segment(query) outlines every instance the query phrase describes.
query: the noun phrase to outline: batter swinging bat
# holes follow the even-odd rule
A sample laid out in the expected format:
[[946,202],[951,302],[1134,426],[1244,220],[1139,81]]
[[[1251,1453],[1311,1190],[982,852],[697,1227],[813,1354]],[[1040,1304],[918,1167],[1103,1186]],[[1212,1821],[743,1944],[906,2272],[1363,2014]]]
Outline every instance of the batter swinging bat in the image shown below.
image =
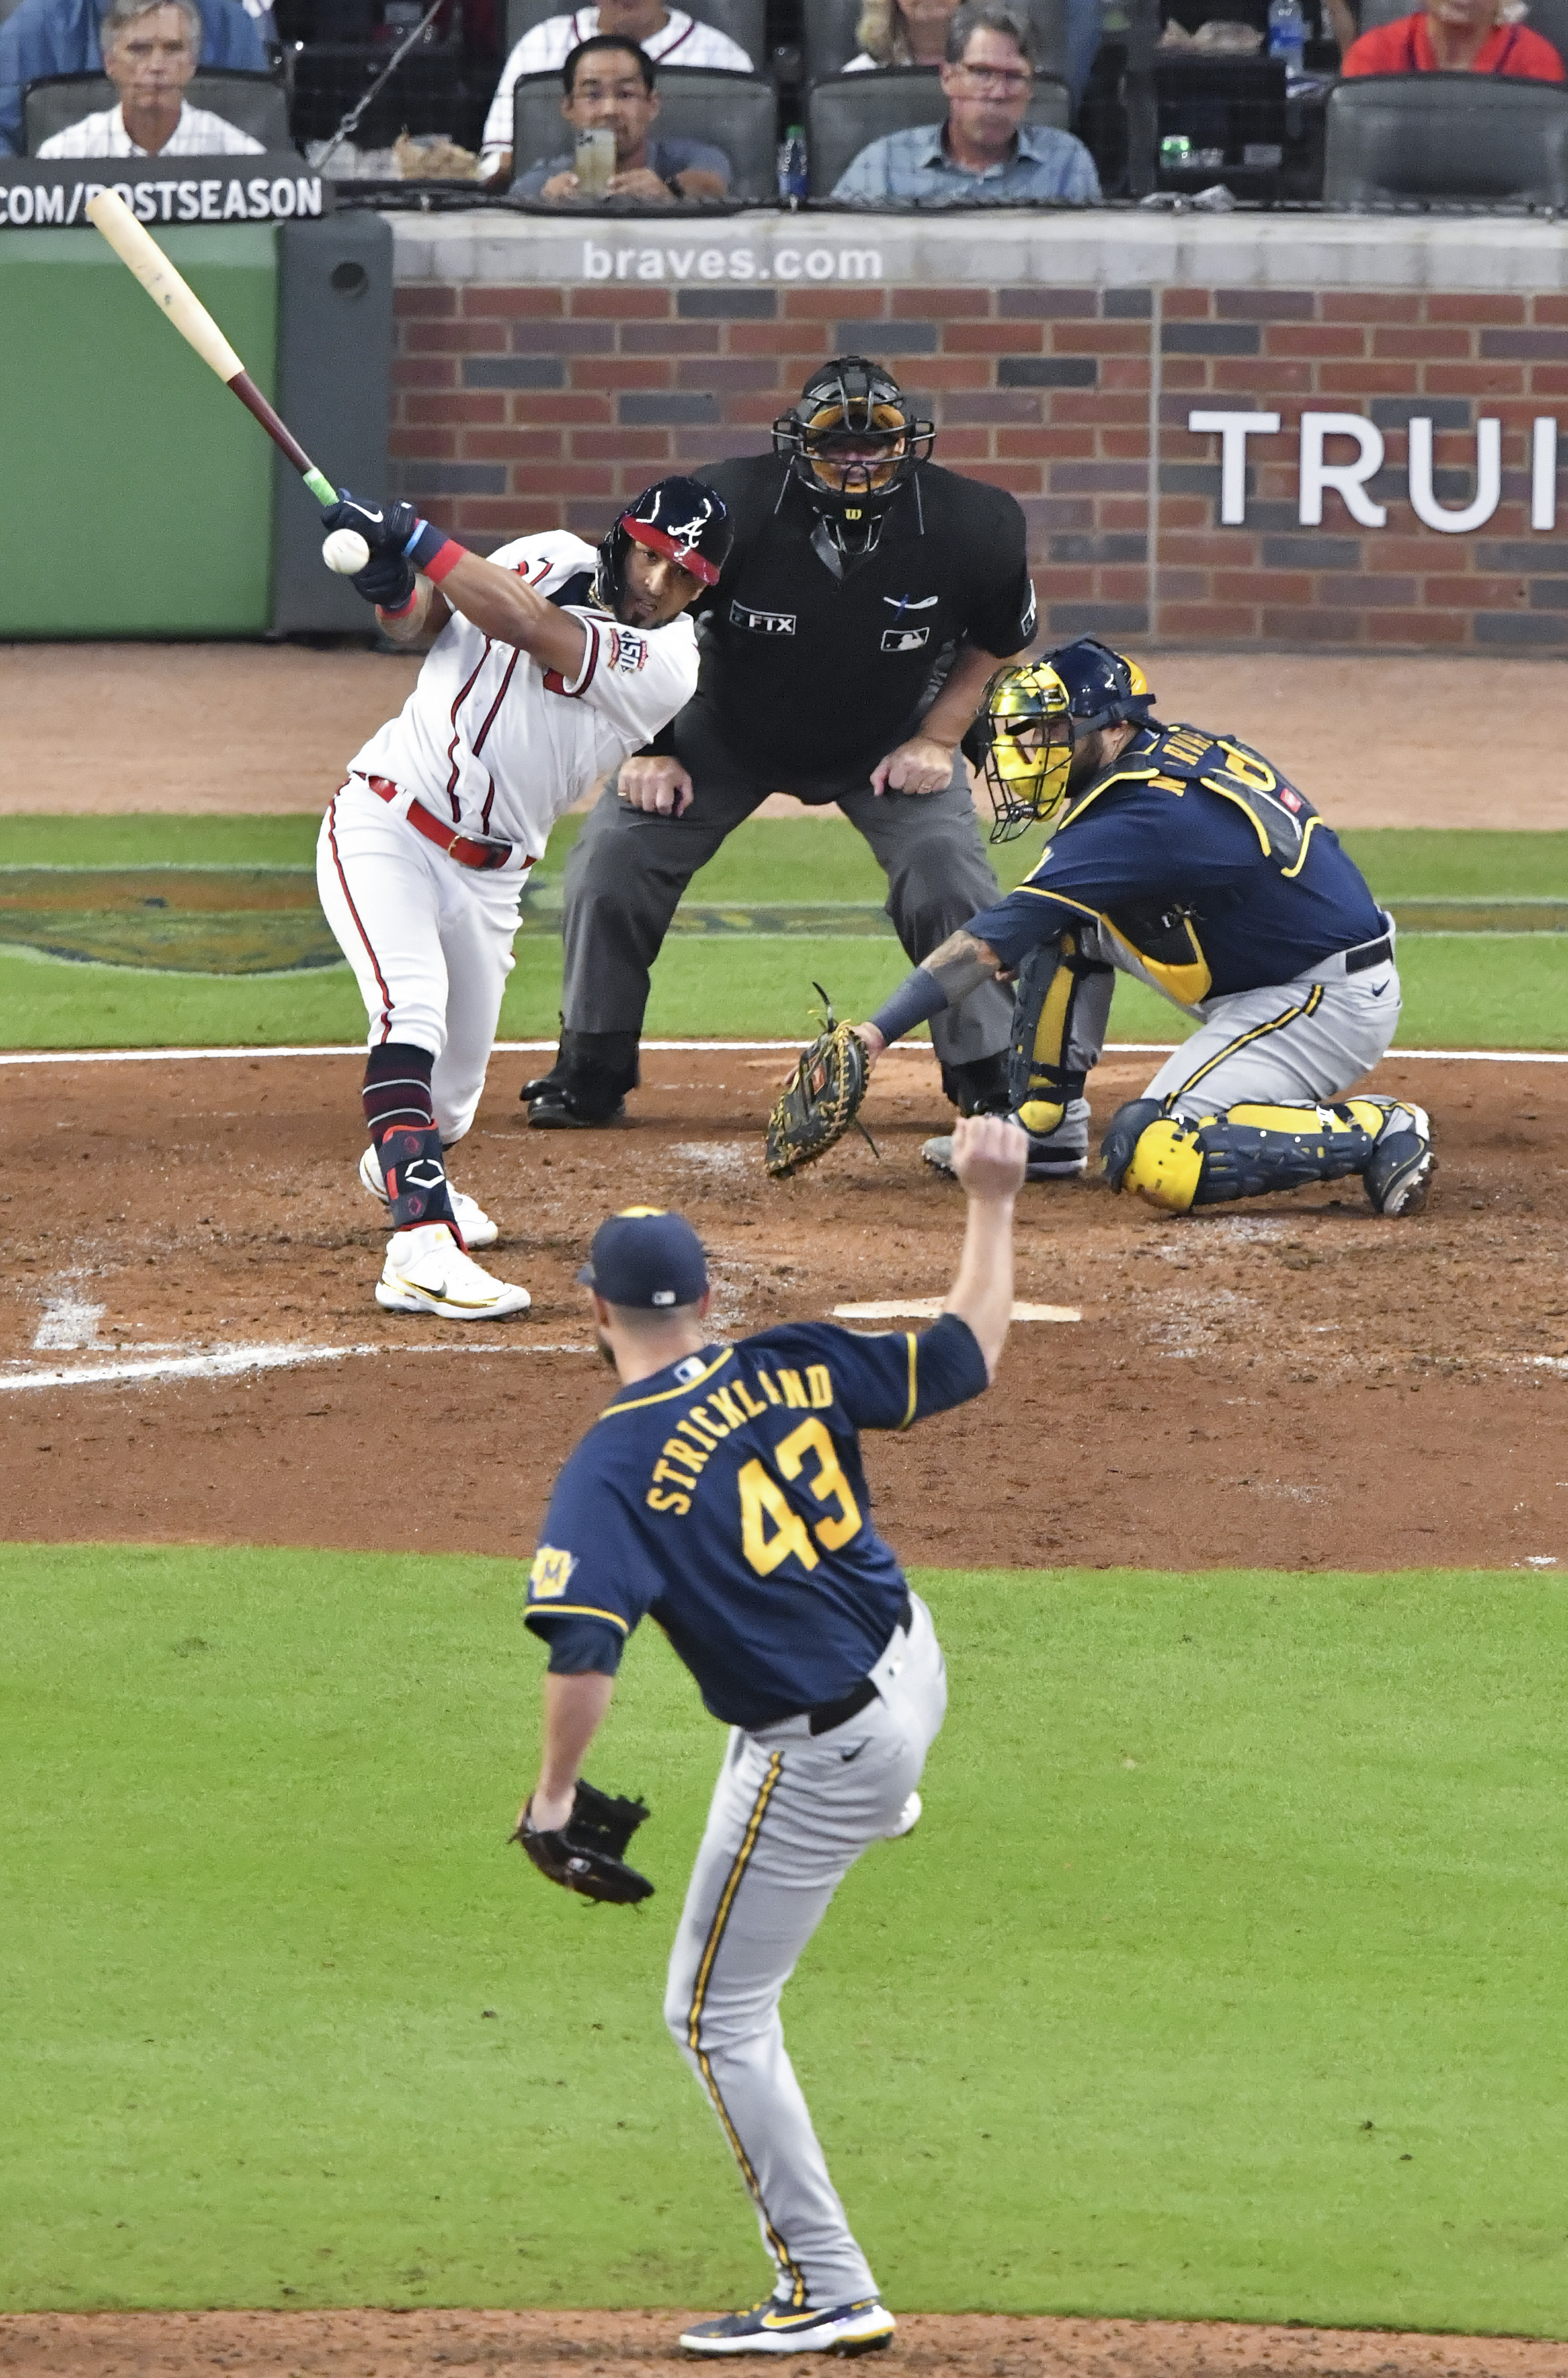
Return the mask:
[[125,202],[113,189],[103,189],[89,201],[85,210],[89,218],[186,341],[259,422],[323,506],[337,501],[337,491],[318,470],[250,378],[239,357],[198,299]]

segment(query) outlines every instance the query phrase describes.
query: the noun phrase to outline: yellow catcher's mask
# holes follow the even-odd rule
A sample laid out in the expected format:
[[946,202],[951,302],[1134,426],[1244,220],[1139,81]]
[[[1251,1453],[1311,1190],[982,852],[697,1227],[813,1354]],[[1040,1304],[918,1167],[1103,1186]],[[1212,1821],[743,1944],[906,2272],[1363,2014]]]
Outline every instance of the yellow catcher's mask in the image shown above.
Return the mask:
[[991,841],[1011,840],[1036,822],[1049,827],[1065,805],[1074,739],[1069,691],[1049,663],[1044,660],[1001,672],[991,681],[982,719],[985,748],[984,771],[995,814]]

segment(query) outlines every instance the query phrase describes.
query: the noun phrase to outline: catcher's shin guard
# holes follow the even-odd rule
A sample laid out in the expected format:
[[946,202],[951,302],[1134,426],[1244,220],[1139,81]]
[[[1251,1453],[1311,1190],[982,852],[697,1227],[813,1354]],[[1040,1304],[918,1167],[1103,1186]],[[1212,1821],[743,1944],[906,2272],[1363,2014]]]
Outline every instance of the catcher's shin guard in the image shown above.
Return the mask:
[[1115,983],[1113,967],[1083,955],[1080,935],[1069,931],[1058,941],[1028,953],[1019,967],[1008,1063],[1011,1108],[1033,1136],[1047,1137],[1058,1131],[1084,1095],[1088,1071],[1099,1061]]
[[1215,1115],[1190,1117],[1168,1114],[1158,1100],[1131,1101],[1114,1117],[1102,1147],[1102,1166],[1109,1187],[1132,1191],[1161,1209],[1176,1213],[1364,1172],[1388,1119],[1389,1101],[1360,1099],[1317,1107],[1241,1103]]

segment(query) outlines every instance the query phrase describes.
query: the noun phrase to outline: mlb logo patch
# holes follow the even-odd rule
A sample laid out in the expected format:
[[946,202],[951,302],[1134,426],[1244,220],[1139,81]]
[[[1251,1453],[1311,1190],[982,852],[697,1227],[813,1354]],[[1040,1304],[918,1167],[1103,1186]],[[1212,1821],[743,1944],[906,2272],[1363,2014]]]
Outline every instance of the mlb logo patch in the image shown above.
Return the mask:
[[920,649],[928,643],[930,631],[928,625],[916,628],[891,628],[884,631],[880,640],[880,649],[883,654],[902,654]]
[[1303,806],[1302,799],[1287,787],[1281,787],[1279,796],[1282,805],[1293,813],[1299,813]]

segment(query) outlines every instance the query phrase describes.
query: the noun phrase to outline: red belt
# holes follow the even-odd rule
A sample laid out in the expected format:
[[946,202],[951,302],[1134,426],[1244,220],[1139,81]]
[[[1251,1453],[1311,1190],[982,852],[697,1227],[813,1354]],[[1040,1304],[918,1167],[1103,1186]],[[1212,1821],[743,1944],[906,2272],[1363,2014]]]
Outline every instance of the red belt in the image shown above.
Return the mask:
[[[514,846],[504,842],[484,840],[455,832],[415,799],[406,811],[407,821],[415,831],[462,867],[480,871],[493,871],[505,866],[512,856]],[[402,798],[401,789],[389,780],[377,776],[361,778],[385,802],[390,803]],[[533,862],[531,858],[524,860],[524,872]]]

